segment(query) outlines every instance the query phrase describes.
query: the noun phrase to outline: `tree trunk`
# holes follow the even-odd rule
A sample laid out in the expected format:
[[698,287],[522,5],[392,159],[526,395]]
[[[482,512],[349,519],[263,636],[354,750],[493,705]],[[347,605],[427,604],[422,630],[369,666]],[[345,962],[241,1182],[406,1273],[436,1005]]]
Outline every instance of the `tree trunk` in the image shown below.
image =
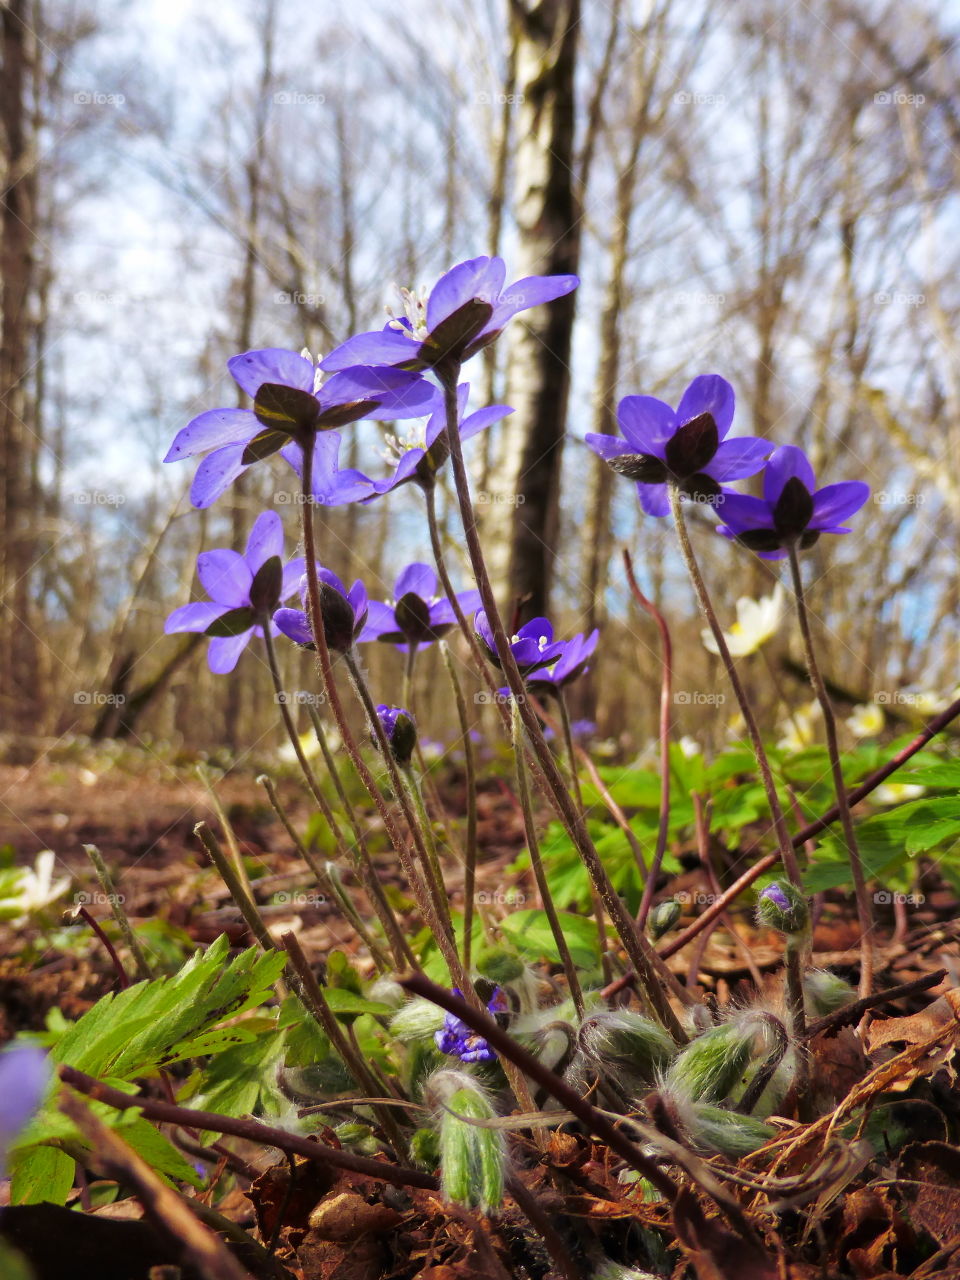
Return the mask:
[[[556,551],[562,447],[569,391],[571,346],[576,293],[524,313],[512,326],[508,368],[508,402],[516,409],[503,431],[504,446],[491,525],[499,525],[493,540],[494,571],[505,568],[511,602],[519,601],[526,616],[546,611]],[[520,96],[516,157],[517,186],[515,208],[520,242],[515,275],[576,273],[580,247],[579,208],[574,179],[575,75],[580,0],[545,0],[527,5],[515,0],[512,9],[517,27],[517,89]]]

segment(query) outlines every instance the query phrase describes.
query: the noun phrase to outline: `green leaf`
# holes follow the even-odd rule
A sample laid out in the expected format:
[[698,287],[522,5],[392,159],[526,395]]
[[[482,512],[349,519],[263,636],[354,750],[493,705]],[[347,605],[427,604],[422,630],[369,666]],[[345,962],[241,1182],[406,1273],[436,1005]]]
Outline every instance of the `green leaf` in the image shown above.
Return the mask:
[[[547,959],[556,963],[560,961],[560,955],[545,911],[537,909],[523,909],[504,917],[500,922],[500,927],[521,953],[533,959]],[[574,963],[578,968],[593,969],[599,964],[599,952],[597,926],[592,918],[559,911],[560,925]]]
[[395,1011],[392,1007],[382,1002],[373,1000],[345,989],[325,987],[323,993],[331,1010],[337,1015],[348,1014],[361,1014],[366,1013],[378,1016],[388,1016]]
[[73,1185],[75,1170],[75,1161],[63,1151],[53,1146],[35,1146],[14,1152],[10,1159],[11,1187],[11,1201],[15,1204],[38,1204],[46,1201],[63,1206]]

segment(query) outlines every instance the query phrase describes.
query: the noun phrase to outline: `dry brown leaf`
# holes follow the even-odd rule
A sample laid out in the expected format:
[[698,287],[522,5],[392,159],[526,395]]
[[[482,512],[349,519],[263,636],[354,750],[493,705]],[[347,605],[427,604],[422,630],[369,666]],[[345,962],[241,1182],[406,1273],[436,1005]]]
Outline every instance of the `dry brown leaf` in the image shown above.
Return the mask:
[[872,1021],[866,1029],[864,1036],[864,1043],[867,1054],[873,1057],[878,1050],[892,1043],[904,1043],[909,1046],[920,1044],[947,1027],[952,1027],[954,1032],[953,1047],[960,1047],[960,988],[950,990],[919,1013],[901,1017]]
[[354,1192],[345,1191],[338,1193],[332,1193],[319,1202],[310,1214],[308,1221],[312,1232],[318,1239],[343,1242],[355,1240],[367,1235],[381,1234],[392,1230],[401,1221],[401,1215],[387,1205],[381,1204],[370,1204],[360,1195]]

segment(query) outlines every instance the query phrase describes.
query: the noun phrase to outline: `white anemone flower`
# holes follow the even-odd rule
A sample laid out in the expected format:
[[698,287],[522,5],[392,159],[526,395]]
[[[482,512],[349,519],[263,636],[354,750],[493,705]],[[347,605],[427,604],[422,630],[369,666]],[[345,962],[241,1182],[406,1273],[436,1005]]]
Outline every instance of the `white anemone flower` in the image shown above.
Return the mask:
[[[732,657],[746,656],[755,652],[778,631],[782,620],[784,608],[784,591],[779,582],[770,596],[764,596],[757,600],[747,597],[741,597],[736,601],[737,620],[728,632],[723,633]],[[719,654],[718,646],[711,632],[705,629],[701,634],[704,646],[710,653]]]
[[24,924],[30,917],[41,912],[53,904],[67,892],[72,882],[71,876],[66,875],[54,880],[54,871],[56,863],[56,854],[50,849],[39,852],[33,868],[18,868],[14,885],[0,904],[0,911],[5,915],[12,910],[17,912],[14,924]]
[[845,723],[855,737],[861,738],[877,736],[884,729],[885,717],[882,708],[875,704],[863,704],[855,707]]

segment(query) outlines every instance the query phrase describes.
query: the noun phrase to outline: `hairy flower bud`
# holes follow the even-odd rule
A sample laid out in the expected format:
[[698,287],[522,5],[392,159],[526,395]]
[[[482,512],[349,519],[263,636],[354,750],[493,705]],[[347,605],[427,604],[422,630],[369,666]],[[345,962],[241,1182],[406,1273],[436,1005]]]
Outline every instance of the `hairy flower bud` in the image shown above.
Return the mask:
[[502,1202],[506,1177],[507,1153],[505,1135],[501,1129],[483,1127],[469,1122],[495,1119],[496,1113],[486,1093],[467,1071],[442,1070],[434,1073],[428,1083],[425,1095],[428,1105],[434,1105],[440,1136],[441,1185],[443,1195],[450,1201],[488,1214],[497,1210]]
[[765,888],[759,895],[757,906],[757,920],[760,925],[772,928],[790,937],[802,934],[808,929],[810,920],[809,907],[806,898],[797,887],[786,881],[776,881]]
[[700,1103],[682,1110],[681,1115],[684,1126],[695,1146],[702,1151],[709,1153],[719,1152],[731,1159],[737,1159],[758,1149],[776,1134],[776,1130],[770,1125],[752,1116],[739,1114],[713,1105]]
[[393,1015],[390,1024],[391,1033],[398,1039],[404,1042],[432,1038],[444,1025],[444,1011],[430,1001],[420,997],[413,997]]
[[810,1012],[817,1017],[823,1017],[857,1000],[857,991],[843,979],[825,970],[811,970],[803,976],[803,990],[806,1003]]
[[[417,742],[417,729],[412,715],[404,709],[383,704],[379,704],[376,709],[378,718],[388,741],[393,758],[399,766],[405,767],[410,764]],[[374,734],[374,745],[380,745]]]
[[581,1026],[578,1041],[580,1049],[592,1061],[607,1070],[629,1088],[638,1088],[651,1085],[658,1072],[666,1068],[676,1054],[676,1045],[670,1036],[653,1020],[631,1010],[599,1012],[585,1019]]
[[665,1081],[668,1092],[697,1101],[722,1101],[741,1080],[755,1054],[759,1052],[768,1055],[775,1037],[765,1015],[748,1013],[708,1030],[691,1042],[673,1062],[666,1074]]
[[657,941],[675,926],[680,917],[682,909],[680,903],[673,899],[668,899],[658,904],[652,909],[648,918],[648,930],[652,939]]

